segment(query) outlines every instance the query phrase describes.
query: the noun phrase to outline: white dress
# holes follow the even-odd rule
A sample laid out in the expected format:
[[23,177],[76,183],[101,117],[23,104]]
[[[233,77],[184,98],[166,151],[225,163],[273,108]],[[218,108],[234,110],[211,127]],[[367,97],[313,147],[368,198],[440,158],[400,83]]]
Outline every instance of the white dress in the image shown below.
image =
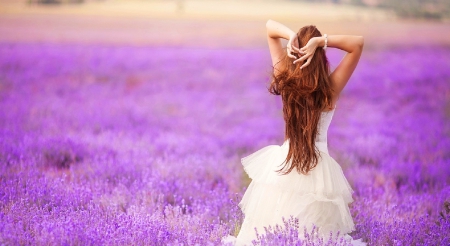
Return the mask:
[[[304,226],[310,232],[313,225],[319,228],[319,233],[325,236],[332,232],[340,231],[341,236],[354,230],[354,223],[347,205],[353,201],[352,196],[353,191],[345,177],[339,164],[328,154],[327,141],[327,132],[335,110],[327,112],[322,112],[318,127],[318,135],[316,139],[316,146],[320,152],[320,156],[317,166],[306,175],[299,174],[295,169],[285,176],[275,171],[279,170],[289,151],[289,141],[285,141],[282,146],[274,145],[265,147],[242,159],[243,167],[252,180],[239,205],[243,212],[245,217],[239,233],[236,239],[232,240],[228,237],[225,241],[238,245],[248,245],[256,238],[255,226],[260,234],[264,233],[264,227],[273,226],[277,224],[283,225],[282,217],[287,218],[292,216],[298,219],[301,230],[299,234],[303,235]],[[358,240],[354,242],[349,235],[345,236],[353,245],[366,245]]]

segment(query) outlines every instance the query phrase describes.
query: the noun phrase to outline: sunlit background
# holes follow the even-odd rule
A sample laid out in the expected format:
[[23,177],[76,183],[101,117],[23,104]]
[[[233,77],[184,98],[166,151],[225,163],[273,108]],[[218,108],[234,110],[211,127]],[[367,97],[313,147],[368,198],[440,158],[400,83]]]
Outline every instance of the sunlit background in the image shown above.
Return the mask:
[[[241,166],[240,159],[265,146],[284,142],[280,99],[266,92],[272,68],[266,42],[265,22],[272,18],[297,31],[302,25],[315,24],[323,33],[361,35],[365,37],[364,52],[359,65],[339,101],[329,132],[330,154],[337,160],[355,191],[351,210],[356,226],[352,236],[374,245],[450,245],[450,0],[344,0],[340,1],[202,0],[145,1],[107,0],[96,1],[68,0],[26,1],[0,0],[0,245],[219,245],[223,236],[238,234],[242,217],[238,204],[250,181]],[[258,238],[260,245],[276,245],[297,240],[294,235],[280,231],[268,230],[267,237]],[[327,53],[333,67],[337,65],[344,53],[329,48]]]
[[1,0],[1,42],[46,42],[69,43],[92,43],[153,46],[158,45],[184,47],[265,47],[264,30],[264,23],[269,18],[281,21],[296,29],[306,24],[314,24],[328,33],[346,33],[362,35],[369,39],[368,46],[373,47],[389,45],[406,45],[410,44],[431,45],[437,44],[444,45],[449,43],[448,26],[450,1],[389,0],[303,1],[271,1],[267,0],[215,1],[203,0],[191,1],[187,0],[161,1],[106,0],[96,1],[27,1]]

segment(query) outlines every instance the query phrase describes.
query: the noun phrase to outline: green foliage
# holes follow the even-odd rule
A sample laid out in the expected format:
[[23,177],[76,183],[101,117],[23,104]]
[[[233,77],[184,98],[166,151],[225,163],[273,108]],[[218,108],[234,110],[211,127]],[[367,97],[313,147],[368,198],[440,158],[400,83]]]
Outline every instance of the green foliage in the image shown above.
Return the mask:
[[393,9],[399,17],[406,18],[433,19],[438,20],[450,17],[450,2],[445,0],[386,0],[381,4],[384,6]]
[[421,19],[440,20],[446,18],[450,18],[450,0],[380,0],[376,1],[362,0],[290,0],[293,1],[318,2],[316,3],[325,2],[332,2],[338,4],[348,4],[362,6],[372,6],[381,7],[393,10],[399,17],[404,18],[414,18]]

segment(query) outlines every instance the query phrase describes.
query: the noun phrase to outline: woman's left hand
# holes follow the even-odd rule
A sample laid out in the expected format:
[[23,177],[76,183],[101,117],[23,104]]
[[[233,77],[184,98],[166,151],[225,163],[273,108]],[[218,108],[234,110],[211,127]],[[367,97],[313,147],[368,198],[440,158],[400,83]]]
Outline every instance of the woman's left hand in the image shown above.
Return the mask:
[[295,64],[299,62],[306,61],[301,67],[301,69],[309,65],[314,55],[315,51],[319,45],[318,39],[316,38],[311,38],[305,46],[300,49],[293,47],[294,50],[300,54],[303,54],[303,56],[293,62]]

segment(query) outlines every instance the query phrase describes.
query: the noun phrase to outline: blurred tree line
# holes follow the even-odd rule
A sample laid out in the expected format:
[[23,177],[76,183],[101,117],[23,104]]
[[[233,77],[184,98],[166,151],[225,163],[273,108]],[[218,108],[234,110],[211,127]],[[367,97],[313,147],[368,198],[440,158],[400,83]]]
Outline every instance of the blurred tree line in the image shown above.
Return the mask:
[[[348,4],[383,8],[392,9],[399,17],[406,18],[410,18],[433,19],[438,20],[446,18],[446,19],[450,18],[450,0],[289,0],[292,1],[319,2],[332,2],[336,4]],[[29,3],[48,4],[75,3],[82,3],[88,1],[108,1],[106,0],[28,0]],[[161,1],[176,1],[178,5],[183,5],[179,3],[185,0],[158,0]],[[147,0],[151,2],[156,0]],[[243,1],[250,1],[248,0],[240,0]]]
[[450,18],[450,0],[290,0],[293,1],[322,2],[331,2],[339,4],[340,3],[364,6],[377,7],[391,9],[400,17],[405,18],[433,19],[438,20],[446,18]]
[[450,18],[450,0],[384,0],[381,7],[385,7],[390,8],[394,10],[398,16],[406,18],[414,18],[433,19],[437,19]]

